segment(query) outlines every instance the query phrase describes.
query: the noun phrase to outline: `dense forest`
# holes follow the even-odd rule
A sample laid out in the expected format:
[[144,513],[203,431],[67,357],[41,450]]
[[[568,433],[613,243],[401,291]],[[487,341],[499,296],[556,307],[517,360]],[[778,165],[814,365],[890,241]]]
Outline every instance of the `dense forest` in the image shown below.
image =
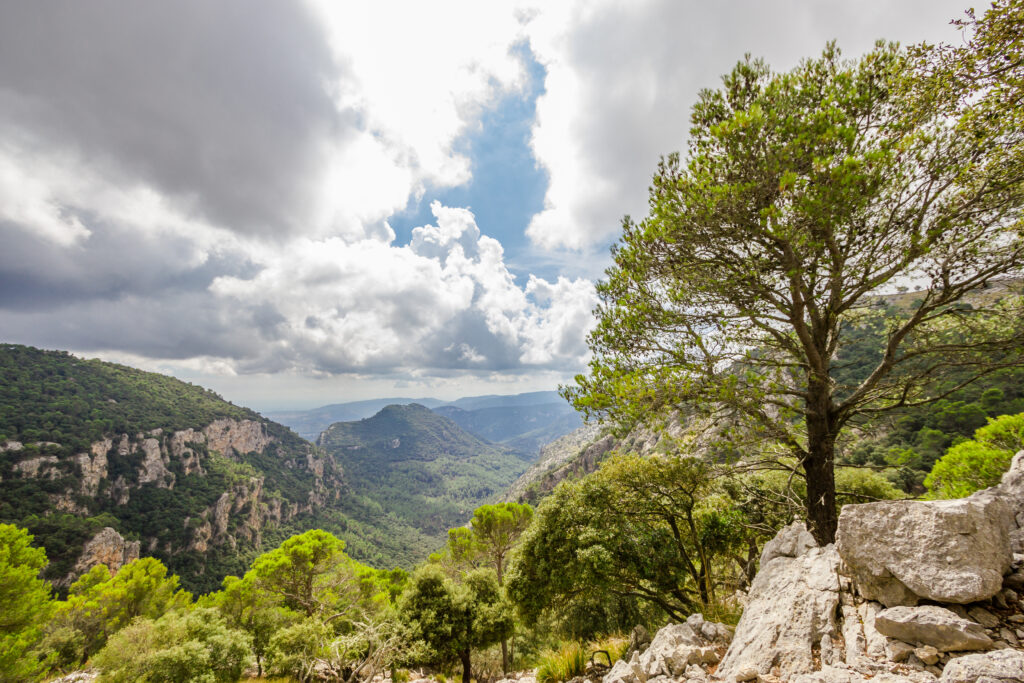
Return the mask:
[[335,423],[322,433],[318,443],[342,468],[352,495],[341,503],[341,510],[353,520],[386,526],[393,542],[380,548],[374,562],[379,566],[411,566],[442,544],[448,529],[464,521],[479,503],[498,496],[526,469],[529,461],[522,453],[489,443],[463,430],[453,421],[417,404],[388,406],[372,417],[357,421]]
[[0,442],[17,441],[56,455],[66,455],[87,450],[91,443],[111,434],[148,431],[158,428],[173,431],[210,423],[217,418],[260,419],[256,413],[229,403],[212,391],[163,375],[96,360],[85,360],[62,351],[48,351],[12,344],[1,344],[0,349]]

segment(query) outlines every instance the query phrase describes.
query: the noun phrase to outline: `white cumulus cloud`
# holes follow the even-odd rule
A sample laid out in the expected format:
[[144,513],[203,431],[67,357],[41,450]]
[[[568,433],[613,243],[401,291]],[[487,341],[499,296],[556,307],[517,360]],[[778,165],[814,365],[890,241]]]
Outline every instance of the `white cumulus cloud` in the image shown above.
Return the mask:
[[525,287],[519,287],[503,261],[503,249],[497,241],[481,234],[469,210],[447,207],[435,202],[431,207],[437,223],[416,228],[411,245],[396,246],[369,239],[350,244],[338,238],[296,240],[285,250],[268,250],[254,257],[260,270],[254,277],[225,276],[215,279],[210,288],[237,317],[266,319],[269,339],[265,354],[251,360],[253,368],[299,367],[313,373],[355,372],[401,368],[427,370],[467,366],[506,371],[530,367],[578,367],[588,354],[584,339],[592,323],[591,311],[597,300],[590,281],[560,278],[554,283],[531,276]]

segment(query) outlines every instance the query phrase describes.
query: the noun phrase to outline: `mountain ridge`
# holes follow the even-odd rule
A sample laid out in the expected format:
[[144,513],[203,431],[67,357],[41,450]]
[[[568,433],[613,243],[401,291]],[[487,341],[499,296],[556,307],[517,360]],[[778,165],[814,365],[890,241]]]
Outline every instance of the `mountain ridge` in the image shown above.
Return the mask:
[[374,416],[357,421],[334,423],[323,432],[317,443],[346,472],[346,479],[360,507],[342,507],[346,514],[364,523],[383,522],[409,539],[392,557],[399,564],[410,564],[442,546],[448,529],[464,524],[478,505],[498,498],[508,485],[528,467],[528,460],[515,451],[489,443],[463,430],[454,422],[419,404],[386,406]]

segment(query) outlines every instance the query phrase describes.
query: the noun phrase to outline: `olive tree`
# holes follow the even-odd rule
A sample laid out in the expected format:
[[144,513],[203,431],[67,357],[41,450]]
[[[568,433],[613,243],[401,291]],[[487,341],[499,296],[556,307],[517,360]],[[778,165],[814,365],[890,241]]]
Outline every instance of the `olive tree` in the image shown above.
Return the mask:
[[[833,541],[837,523],[834,470],[837,439],[844,429],[885,411],[934,401],[993,370],[1022,363],[1024,307],[1006,286],[1023,269],[1021,129],[990,126],[965,136],[962,124],[970,109],[954,110],[931,91],[912,96],[906,84],[917,63],[893,45],[880,45],[859,60],[845,61],[834,44],[788,73],[775,73],[763,62],[746,58],[724,77],[722,88],[702,91],[694,108],[686,159],[674,153],[661,161],[650,188],[649,215],[638,223],[627,217],[605,280],[599,284],[598,325],[588,338],[593,354],[589,372],[563,391],[579,409],[628,424],[661,409],[698,408],[742,426],[746,434],[778,444],[795,457],[806,480],[808,525],[819,544]],[[876,357],[858,373],[843,372],[843,348],[852,331],[875,317],[886,293],[892,310]],[[952,369],[962,380],[935,388]],[[897,298],[895,293],[908,286],[919,291]]]

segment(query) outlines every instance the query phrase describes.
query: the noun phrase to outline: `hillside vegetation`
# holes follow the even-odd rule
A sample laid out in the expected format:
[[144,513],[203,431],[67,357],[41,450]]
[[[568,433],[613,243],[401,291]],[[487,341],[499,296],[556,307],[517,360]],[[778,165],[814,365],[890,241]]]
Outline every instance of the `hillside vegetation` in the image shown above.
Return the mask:
[[1,344],[0,349],[0,441],[51,442],[50,453],[67,454],[88,449],[90,444],[109,434],[145,431],[160,428],[172,431],[209,423],[218,418],[261,419],[252,411],[229,403],[212,391],[162,375],[102,361],[81,359],[63,351],[48,351],[12,344]]
[[247,409],[228,403],[211,391],[165,376],[102,361],[81,359],[64,352],[7,344],[0,346],[0,522],[15,523],[31,531],[50,557],[46,577],[67,583],[86,541],[107,525],[140,545],[142,554],[162,559],[192,591],[214,588],[224,574],[239,570],[263,545],[324,522],[342,528],[346,521],[336,514],[323,518],[341,483],[341,472],[294,432]]
[[343,503],[345,513],[358,521],[383,525],[392,534],[404,539],[400,547],[394,548],[382,561],[408,566],[442,545],[448,529],[464,523],[479,504],[498,496],[526,469],[528,462],[519,453],[486,442],[462,429],[452,421],[418,404],[388,406],[373,417],[358,421],[336,423],[323,432],[318,443],[345,471],[352,498]]

